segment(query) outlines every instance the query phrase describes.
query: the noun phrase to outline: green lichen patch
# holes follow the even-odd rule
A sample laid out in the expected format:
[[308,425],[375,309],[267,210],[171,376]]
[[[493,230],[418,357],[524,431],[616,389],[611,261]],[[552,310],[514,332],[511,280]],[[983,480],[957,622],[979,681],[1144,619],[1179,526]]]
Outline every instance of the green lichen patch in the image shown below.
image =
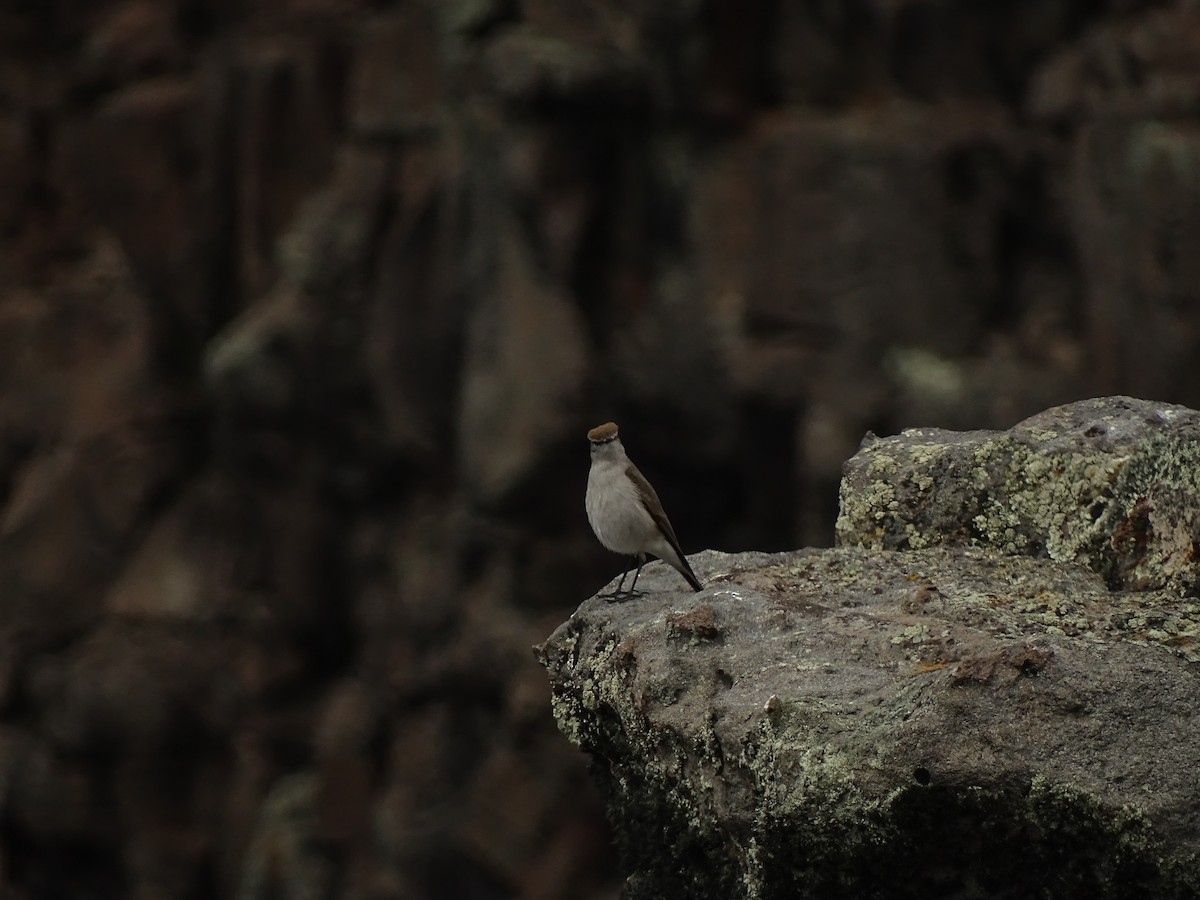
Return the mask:
[[1200,595],[1200,413],[1180,407],[1122,398],[1105,398],[1052,409],[1005,432],[956,433],[923,429],[872,442],[846,464],[837,529],[839,545],[888,549],[917,549],[944,544],[991,548],[1003,554],[1042,557],[1087,565],[1115,589],[1146,590],[1168,588]]

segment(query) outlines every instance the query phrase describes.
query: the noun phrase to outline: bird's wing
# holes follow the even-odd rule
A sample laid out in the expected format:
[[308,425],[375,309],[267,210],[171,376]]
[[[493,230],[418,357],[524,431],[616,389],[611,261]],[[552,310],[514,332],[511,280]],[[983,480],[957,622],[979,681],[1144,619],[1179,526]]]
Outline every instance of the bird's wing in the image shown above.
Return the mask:
[[684,555],[672,526],[654,489],[632,462],[626,468],[626,473],[636,486],[639,497],[648,513],[661,530],[676,553],[683,559]]

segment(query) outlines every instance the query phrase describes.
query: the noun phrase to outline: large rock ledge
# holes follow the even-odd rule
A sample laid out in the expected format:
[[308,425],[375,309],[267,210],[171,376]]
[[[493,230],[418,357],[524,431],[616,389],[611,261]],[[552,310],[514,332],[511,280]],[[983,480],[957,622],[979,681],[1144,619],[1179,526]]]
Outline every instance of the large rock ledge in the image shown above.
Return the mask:
[[[1200,897],[1200,601],[1181,585],[1195,583],[1177,559],[1162,586],[1137,591],[1113,587],[1112,556],[1080,554],[1078,562],[1015,555],[979,540],[983,547],[945,545],[904,551],[854,547],[776,555],[703,553],[692,561],[708,588],[698,595],[678,591],[674,572],[652,565],[643,576],[644,595],[624,602],[591,598],[538,649],[552,682],[554,715],[566,736],[591,756],[629,872],[626,898],[1173,897]],[[1178,477],[1155,501],[1166,521],[1195,521],[1196,499]],[[1076,477],[1070,466],[1045,469],[1046,498],[1070,496],[1055,485],[1056,471]],[[1172,424],[1140,418],[1160,446]],[[1077,404],[1042,416],[1080,419]],[[912,471],[889,465],[889,478],[906,479]],[[1126,416],[1133,401],[1117,400],[1115,417]],[[901,458],[906,434],[890,440]],[[941,432],[939,444],[953,445],[957,437]],[[963,435],[977,449],[980,435]]]

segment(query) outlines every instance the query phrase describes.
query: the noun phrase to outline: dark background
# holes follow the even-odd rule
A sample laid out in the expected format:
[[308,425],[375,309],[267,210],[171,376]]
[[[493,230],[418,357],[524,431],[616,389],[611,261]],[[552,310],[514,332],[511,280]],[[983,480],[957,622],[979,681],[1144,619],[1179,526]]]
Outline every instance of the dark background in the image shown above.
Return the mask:
[[1003,427],[1056,402],[1117,392],[1200,407],[1200,8],[1193,3],[933,0],[767,2],[191,0],[7,0],[0,5],[0,893],[13,898],[614,898],[621,876],[581,754],[553,729],[546,683],[529,650],[623,566],[590,537],[582,509],[589,427],[611,418],[660,493],[686,549],[783,549],[831,541],[840,466],[867,429]]

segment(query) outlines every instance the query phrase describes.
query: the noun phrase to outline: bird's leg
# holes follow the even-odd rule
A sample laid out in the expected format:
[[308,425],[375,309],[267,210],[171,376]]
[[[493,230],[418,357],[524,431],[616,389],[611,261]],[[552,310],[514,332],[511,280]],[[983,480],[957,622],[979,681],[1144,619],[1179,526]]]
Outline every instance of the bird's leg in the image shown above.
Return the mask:
[[627,564],[615,590],[611,594],[605,595],[615,598],[620,596],[625,581],[632,566],[632,557],[626,556]]
[[636,593],[636,583],[641,570],[645,563],[647,558],[645,554],[638,554],[638,565],[629,592],[629,596],[633,597]]
[[612,592],[612,596],[620,596],[620,591],[625,585],[625,578],[629,578],[629,570],[634,568],[634,559],[631,557],[625,557],[625,569],[620,576],[620,581],[617,582],[617,589]]
[[631,597],[636,595],[636,583],[642,567],[648,558],[645,554],[636,554],[627,557],[627,565],[616,588],[611,594],[599,595],[613,598],[615,600],[621,596],[625,581],[630,571],[633,567],[633,562],[636,558],[638,564],[635,572],[634,577],[626,596]]

